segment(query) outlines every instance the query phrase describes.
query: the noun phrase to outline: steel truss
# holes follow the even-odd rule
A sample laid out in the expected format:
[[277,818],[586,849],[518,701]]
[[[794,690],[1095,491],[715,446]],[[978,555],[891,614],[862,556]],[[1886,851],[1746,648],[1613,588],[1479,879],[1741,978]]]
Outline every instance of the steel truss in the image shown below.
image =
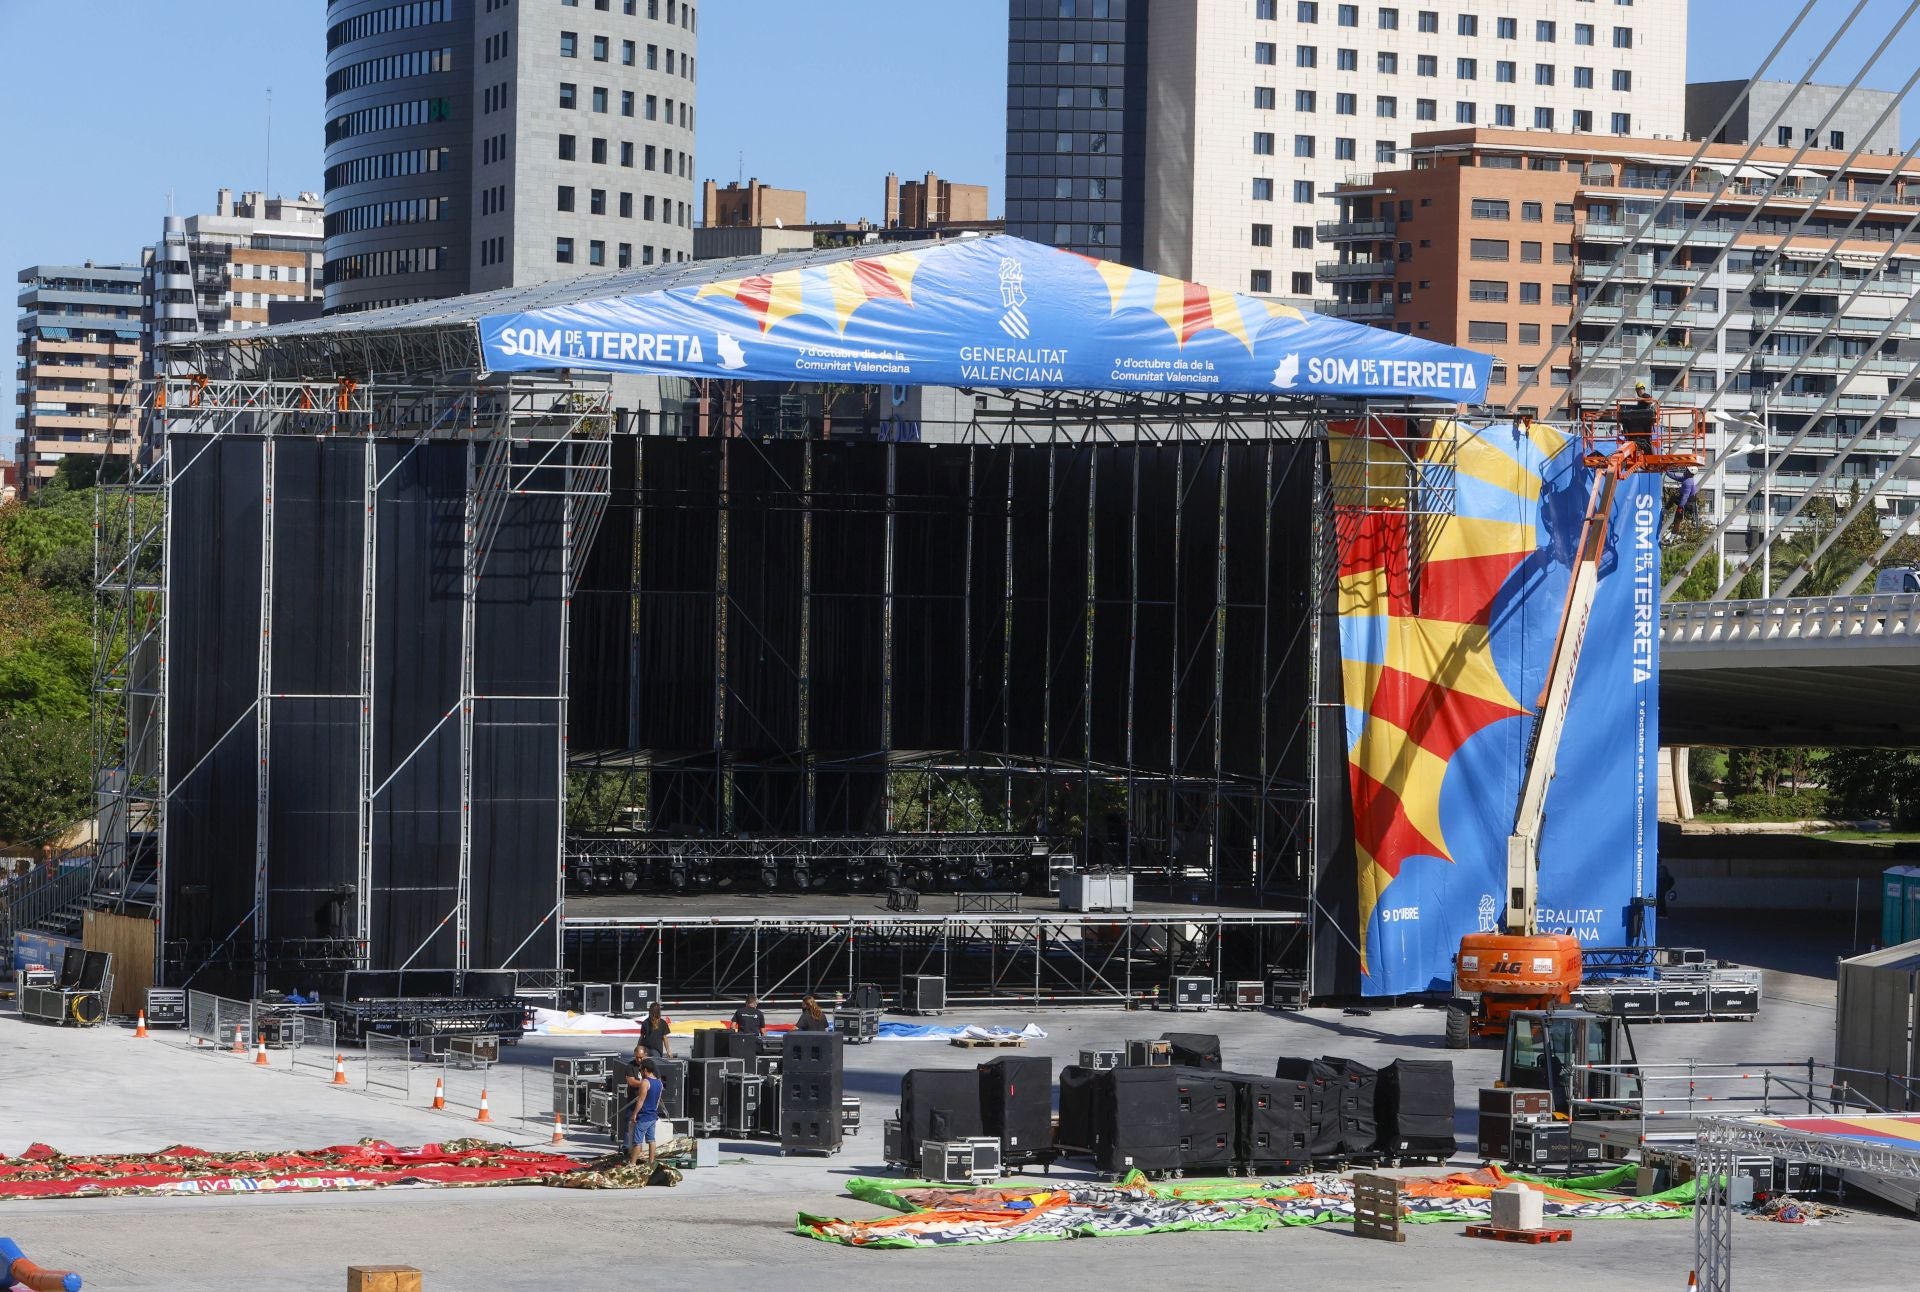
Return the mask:
[[1207,976],[1216,982],[1301,976],[1309,932],[1308,915],[1288,912],[1204,913],[1181,915],[939,915],[779,917],[682,916],[569,919],[566,965],[574,981],[646,981],[660,984],[667,1004],[680,1008],[718,1008],[756,994],[769,1004],[785,1005],[809,995],[829,999],[865,981],[900,988],[908,975],[935,974],[947,977],[949,1005],[1047,1006],[1152,1002],[1164,998],[1174,974]]
[[[453,928],[458,968],[467,968],[472,861],[470,817],[475,704],[504,697],[481,694],[474,677],[474,610],[489,552],[511,498],[540,496],[561,499],[564,545],[556,700],[561,707],[555,766],[565,766],[567,608],[580,565],[571,555],[596,532],[607,506],[613,415],[607,381],[534,378],[377,385],[349,379],[240,378],[182,371],[176,356],[172,371],[149,382],[144,394],[146,467],[121,484],[103,485],[96,500],[94,746],[103,840],[95,899],[123,906],[149,897],[155,913],[163,981],[181,981],[209,968],[251,976],[256,992],[280,971],[380,967],[371,963],[373,818],[384,784],[374,784],[376,503],[385,480],[376,464],[376,443],[453,441],[468,444],[459,701],[443,721],[458,718],[462,802],[458,901],[442,927]],[[331,697],[360,703],[358,878],[351,916],[339,937],[290,936],[268,928],[271,703],[282,696],[271,675],[275,443],[288,437],[358,439],[364,451],[361,651],[358,692]],[[257,844],[250,862],[253,906],[240,926],[198,943],[171,936],[165,884],[167,803],[193,769],[170,769],[166,761],[169,528],[173,483],[221,436],[258,441],[262,449],[259,681],[248,713],[221,740],[249,724],[258,736]],[[551,939],[551,964],[560,953],[561,833],[555,833],[553,908],[532,913],[524,947],[543,934]]]

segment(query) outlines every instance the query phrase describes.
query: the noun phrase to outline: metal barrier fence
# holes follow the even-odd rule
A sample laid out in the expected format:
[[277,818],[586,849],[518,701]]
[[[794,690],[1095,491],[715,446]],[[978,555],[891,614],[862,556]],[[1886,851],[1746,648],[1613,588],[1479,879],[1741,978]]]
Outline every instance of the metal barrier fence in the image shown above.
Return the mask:
[[217,1042],[214,1034],[217,996],[196,990],[188,990],[188,1022],[187,1033],[192,1042],[198,1044],[213,1044]]
[[365,1039],[365,1085],[368,1090],[397,1096],[404,1101],[410,1096],[413,1042],[403,1038],[391,1038],[368,1034]]
[[237,1035],[241,1040],[243,1050],[251,1053],[256,1040],[254,1009],[252,1003],[215,996],[214,1039],[214,1044],[224,1048],[231,1047]]
[[316,1069],[330,1078],[333,1072],[338,1049],[338,1027],[335,1020],[304,1015],[293,1033],[289,1066],[296,1071],[305,1068]]
[[483,1092],[488,1096],[490,1118],[505,1120],[502,1091],[493,1087],[491,1065],[479,1064],[472,1067],[458,1068],[443,1065],[435,1074],[444,1081],[447,1108],[477,1117]]

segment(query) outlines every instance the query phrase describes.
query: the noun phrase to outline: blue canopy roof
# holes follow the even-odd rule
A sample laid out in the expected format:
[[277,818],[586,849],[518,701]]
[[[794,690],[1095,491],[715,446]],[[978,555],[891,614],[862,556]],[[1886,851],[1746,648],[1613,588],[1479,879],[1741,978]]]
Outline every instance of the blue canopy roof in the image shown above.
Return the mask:
[[768,381],[1124,391],[1170,391],[1417,398],[1472,403],[1483,401],[1491,363],[1488,356],[1070,253],[1009,236],[970,238],[646,292],[479,318],[483,362],[492,373],[563,368]]

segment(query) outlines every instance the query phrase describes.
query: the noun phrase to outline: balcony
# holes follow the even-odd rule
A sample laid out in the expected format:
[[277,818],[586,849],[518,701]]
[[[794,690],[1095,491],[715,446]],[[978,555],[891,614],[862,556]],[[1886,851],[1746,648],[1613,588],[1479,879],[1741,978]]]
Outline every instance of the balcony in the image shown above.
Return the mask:
[[1596,303],[1586,305],[1584,321],[1608,321],[1619,320],[1662,323],[1689,323],[1709,316],[1714,312],[1702,306],[1692,303],[1675,306],[1657,306],[1642,300],[1631,307]]
[[1793,273],[1771,272],[1758,276],[1755,288],[1786,292],[1809,292],[1849,296],[1859,289],[1862,295],[1886,295],[1904,299],[1920,292],[1920,281],[1893,277],[1883,277],[1864,280],[1859,279],[1829,276],[1813,277]]
[[1731,230],[1703,229],[1690,230],[1679,226],[1658,226],[1641,232],[1637,225],[1607,224],[1590,221],[1579,227],[1578,236],[1586,240],[1602,242],[1635,242],[1661,244],[1676,244],[1683,241],[1693,244],[1728,244],[1735,237]]
[[1327,303],[1323,311],[1332,316],[1359,321],[1391,319],[1394,315],[1394,302],[1384,299],[1369,301],[1348,302],[1336,301]]
[[1395,271],[1395,262],[1387,260],[1373,261],[1353,261],[1334,263],[1322,263],[1316,266],[1316,278],[1322,282],[1341,282],[1387,280],[1393,278]]
[[[1835,319],[1834,314],[1801,312],[1783,313],[1767,309],[1753,308],[1751,312],[1759,327],[1769,322],[1774,330],[1796,333],[1823,333]],[[1837,335],[1899,337],[1916,335],[1916,324],[1910,321],[1890,324],[1889,319],[1867,319],[1842,315],[1833,330]]]
[[1317,223],[1317,236],[1319,241],[1328,243],[1379,239],[1393,236],[1397,227],[1396,219],[1389,217],[1366,220],[1321,222]]

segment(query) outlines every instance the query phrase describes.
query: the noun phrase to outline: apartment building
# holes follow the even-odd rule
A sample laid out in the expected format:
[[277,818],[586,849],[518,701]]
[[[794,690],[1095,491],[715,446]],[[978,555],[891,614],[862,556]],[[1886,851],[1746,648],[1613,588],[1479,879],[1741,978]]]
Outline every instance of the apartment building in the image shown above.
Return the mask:
[[150,337],[156,345],[197,333],[236,331],[288,320],[317,311],[324,295],[324,241],[321,198],[309,191],[291,199],[221,188],[213,212],[164,218],[162,236],[146,255]]
[[18,283],[16,415],[13,424],[21,437],[17,457],[18,484],[26,492],[53,475],[66,454],[127,455],[137,440],[140,368],[143,351],[143,269],[139,266],[86,263],[79,265],[34,265],[19,270]]
[[1357,173],[1397,166],[1414,133],[1454,123],[1597,135],[1680,136],[1685,121],[1686,0],[1497,0],[1440,8],[1295,0],[1012,0],[1009,70],[1008,219],[1010,231],[1212,285],[1261,294],[1326,298],[1331,288],[1316,278],[1315,226],[1332,187]]
[[702,225],[709,229],[728,228],[790,227],[806,224],[806,191],[774,188],[752,178],[744,186],[736,181],[721,187],[711,178],[702,185]]
[[893,230],[933,230],[952,225],[982,225],[989,222],[987,186],[960,183],[943,179],[930,170],[921,179],[902,182],[895,173],[888,172],[884,182],[883,226]]
[[328,9],[326,131],[327,311],[360,310],[583,273],[689,259],[693,246],[698,6],[675,0],[333,0]]
[[1416,135],[1402,168],[1338,186],[1337,217],[1317,228],[1327,258],[1318,274],[1339,293],[1331,312],[1494,355],[1489,405],[1548,417],[1618,397],[1642,379],[1670,402],[1711,407],[1710,442],[1716,453],[1738,438],[1735,454],[1702,491],[1740,498],[1766,473],[1772,484],[1732,526],[1733,552],[1758,543],[1760,507],[1783,517],[1809,490],[1838,495],[1880,484],[1881,520],[1897,526],[1920,507],[1920,407],[1911,386],[1920,360],[1920,325],[1908,317],[1920,280],[1920,168],[1892,155],[1711,144],[1696,163],[1694,142],[1474,129]]

